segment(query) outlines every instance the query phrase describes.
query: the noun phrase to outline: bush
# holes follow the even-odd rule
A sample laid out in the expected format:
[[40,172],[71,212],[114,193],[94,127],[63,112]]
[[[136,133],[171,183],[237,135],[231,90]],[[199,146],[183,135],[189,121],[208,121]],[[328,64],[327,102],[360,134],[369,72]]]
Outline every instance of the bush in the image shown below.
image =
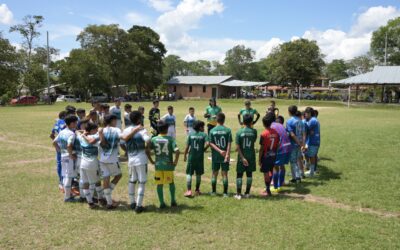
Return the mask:
[[8,103],[9,103],[12,98],[12,94],[9,92],[8,92],[4,94],[0,97],[0,105],[4,106]]

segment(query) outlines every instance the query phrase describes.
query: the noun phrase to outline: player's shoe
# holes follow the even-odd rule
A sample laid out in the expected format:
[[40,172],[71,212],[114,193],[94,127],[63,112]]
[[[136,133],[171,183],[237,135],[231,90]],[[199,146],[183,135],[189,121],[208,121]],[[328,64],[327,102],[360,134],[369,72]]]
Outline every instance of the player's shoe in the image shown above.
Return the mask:
[[78,188],[74,187],[72,187],[71,192],[72,195],[75,196],[80,196],[80,193]]
[[159,209],[163,209],[167,208],[167,207],[165,203],[161,203],[163,204],[160,204]]
[[98,203],[103,206],[106,206],[107,204],[107,203],[106,199],[102,198],[104,199],[98,199]]
[[138,206],[135,208],[135,212],[138,213],[142,213],[144,211],[144,207],[142,206]]
[[271,191],[275,193],[278,193],[280,191],[279,188],[272,188],[272,190]]
[[266,197],[268,197],[272,195],[270,191],[269,192],[266,190],[265,190],[261,192],[261,196]]
[[176,201],[172,201],[174,202],[171,202],[171,207],[177,207],[178,205]]
[[69,197],[71,198],[64,199],[64,202],[69,203],[78,201],[73,198],[75,197]]
[[296,178],[296,183],[301,183],[301,178]]
[[250,194],[244,194],[244,196],[243,197],[247,199],[251,197]]
[[81,196],[78,200],[78,202],[83,203],[87,202],[86,198],[82,197]]
[[116,209],[118,207],[118,203],[114,203],[114,201],[112,204],[108,204],[106,205],[106,209],[111,210]]
[[98,206],[94,203],[88,203],[89,208],[92,209],[96,209]]
[[210,196],[216,196],[217,195],[216,192],[210,192]]
[[192,191],[191,190],[187,190],[184,195],[184,197],[192,197]]
[[131,209],[134,210],[136,209],[137,204],[135,203],[131,203],[130,206]]
[[228,198],[230,196],[226,193],[224,193],[223,196],[223,198]]
[[202,195],[202,194],[200,190],[196,190],[195,192],[195,196],[199,196]]
[[241,200],[242,198],[242,196],[240,194],[236,194],[235,196],[234,194],[234,198],[238,200]]

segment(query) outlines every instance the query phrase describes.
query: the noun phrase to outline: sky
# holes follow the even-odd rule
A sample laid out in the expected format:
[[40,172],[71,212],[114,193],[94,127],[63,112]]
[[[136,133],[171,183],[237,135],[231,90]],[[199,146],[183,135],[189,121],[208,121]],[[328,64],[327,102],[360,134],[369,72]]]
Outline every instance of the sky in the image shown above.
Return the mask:
[[288,41],[301,38],[316,40],[327,62],[336,59],[350,59],[368,52],[372,32],[392,19],[400,16],[400,0],[339,0],[331,1],[309,0],[157,0],[46,0],[25,1],[19,0],[0,0],[0,30],[4,37],[8,38],[14,46],[19,47],[22,40],[17,33],[8,33],[10,26],[20,23],[25,15],[41,15],[45,18],[43,26],[40,30],[42,35],[34,44],[42,47],[46,42],[45,31],[50,33],[50,45],[60,50],[57,59],[66,57],[71,49],[81,47],[75,38],[88,24],[119,24],[121,28],[128,29],[133,25],[144,25],[152,28],[159,33],[162,41],[166,46],[169,54],[175,54],[188,61],[203,59],[223,61],[226,51],[236,45],[241,44],[254,49],[257,61],[267,56],[275,46]]

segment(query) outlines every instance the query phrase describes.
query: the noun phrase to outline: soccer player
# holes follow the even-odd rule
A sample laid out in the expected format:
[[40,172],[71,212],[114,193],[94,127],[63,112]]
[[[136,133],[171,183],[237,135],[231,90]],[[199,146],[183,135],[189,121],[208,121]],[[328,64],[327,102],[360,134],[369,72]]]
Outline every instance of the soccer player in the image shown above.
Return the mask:
[[76,177],[76,172],[74,162],[76,158],[75,152],[73,150],[73,146],[75,137],[75,133],[74,131],[77,125],[78,117],[70,115],[65,118],[66,128],[60,131],[60,132],[54,140],[53,144],[57,151],[61,153],[62,176],[63,180],[64,192],[64,202],[71,202],[75,200],[71,195],[71,187],[72,179]]
[[[93,201],[94,189],[98,196],[99,201],[104,203],[104,197],[103,190],[98,173],[99,172],[98,149],[100,139],[98,133],[98,126],[90,121],[86,126],[84,133],[80,133],[77,137],[80,143],[82,150],[82,156],[80,170],[80,176],[82,180],[83,184],[83,192],[86,198],[89,208],[93,209],[97,207]],[[107,204],[107,209],[111,208]]]
[[121,113],[121,100],[120,98],[116,98],[114,101],[115,105],[110,108],[110,114],[116,115],[117,119],[116,127],[120,129],[122,128]]
[[138,110],[141,114],[141,126],[144,126],[144,122],[145,116],[144,118],[145,108],[143,106],[139,106],[138,109]]
[[75,107],[71,105],[68,105],[65,107],[66,115],[76,115],[76,109]]
[[273,171],[273,183],[274,187],[273,191],[278,192],[284,184],[286,171],[285,166],[289,163],[291,151],[291,143],[287,132],[284,126],[283,127],[284,122],[284,118],[280,115],[276,120],[276,122],[271,123],[271,128],[276,130],[278,133],[280,138],[280,142],[276,157],[275,164]]
[[[147,130],[142,127],[140,123],[142,114],[138,111],[134,111],[130,113],[131,125],[124,130],[122,138],[126,143],[128,158],[128,167],[129,179],[128,188],[130,204],[131,209],[133,209],[138,213],[144,212],[143,202],[145,190],[145,185],[147,181],[147,165],[148,161],[145,150],[146,150],[146,144],[149,144],[150,140],[150,136],[148,135]],[[138,183],[137,199],[135,199],[136,184]]]
[[102,105],[101,103],[101,111],[99,115],[99,127],[105,127],[104,117],[110,113],[110,108],[108,104],[107,103],[103,103]]
[[223,195],[224,197],[228,197],[228,175],[230,160],[230,153],[232,138],[231,129],[224,126],[225,120],[225,115],[222,113],[218,113],[216,116],[217,126],[210,130],[209,137],[209,142],[212,149],[212,181],[211,179],[212,187],[212,195],[216,195],[216,189],[217,179],[220,169],[223,179],[223,188],[224,186]]
[[191,132],[188,136],[186,142],[186,146],[184,154],[184,161],[187,162],[186,171],[187,190],[184,196],[187,197],[192,197],[192,175],[196,174],[196,182],[195,195],[197,196],[201,194],[200,189],[201,177],[204,173],[204,153],[209,146],[207,133],[204,133],[205,122],[196,120],[193,124],[193,128],[194,132]]
[[96,110],[91,110],[88,117],[90,122],[95,124],[98,125],[99,123],[99,118],[100,120],[99,116],[100,117]]
[[[55,123],[52,129],[50,136],[50,137],[53,141],[56,137],[56,133],[58,135],[64,128],[65,130],[66,125],[65,123],[66,111],[61,111],[58,116],[58,118]],[[62,190],[63,190],[62,170],[61,161],[61,153],[60,151],[56,151],[56,157],[57,167],[56,167],[59,180],[59,189]]]
[[160,119],[160,111],[158,107],[159,107],[159,102],[158,100],[154,100],[153,103],[153,107],[150,109],[149,114],[149,118],[150,124],[153,130],[152,131],[153,136],[157,136],[159,132],[158,131],[157,124]]
[[187,136],[188,135],[194,132],[195,132],[193,125],[196,120],[195,113],[195,109],[192,107],[189,108],[189,113],[185,116],[184,121],[184,125]]
[[164,122],[168,124],[168,131],[167,135],[175,139],[176,137],[176,117],[173,113],[173,111],[174,111],[172,106],[169,106],[167,107],[168,113],[161,118]]
[[86,126],[89,122],[89,118],[84,118],[78,121],[77,129],[75,133],[76,139],[75,137],[74,144],[74,148],[77,157],[75,161],[75,167],[77,171],[77,174],[79,178],[79,190],[80,200],[81,202],[86,201],[86,199],[83,190],[83,181],[81,177],[80,176],[80,171],[82,155],[82,149],[80,143],[80,142],[77,138],[78,134],[84,133]]
[[217,119],[216,121],[217,114],[222,112],[222,109],[218,106],[217,105],[216,100],[215,98],[211,98],[209,101],[209,105],[206,109],[204,116],[204,118],[207,118],[207,129],[208,135],[212,129],[217,125]]
[[270,103],[271,104],[269,108],[267,109],[267,113],[270,112],[274,113],[276,118],[277,117],[279,116],[279,110],[280,109],[276,108],[276,104],[275,101],[271,100]]
[[125,104],[124,109],[124,118],[125,128],[126,128],[132,125],[129,117],[131,112],[132,112],[132,107],[129,103]]
[[[119,149],[120,139],[122,136],[121,130],[117,127],[118,119],[114,114],[109,114],[104,117],[106,127],[99,130],[100,144],[99,150],[100,156],[100,166],[101,174],[103,181],[103,185],[104,195],[106,199],[108,209],[113,209],[117,207],[117,204],[113,203],[112,196],[112,192],[115,188],[122,176],[122,174],[118,158],[119,154]],[[110,177],[114,177],[112,181],[110,181]]]
[[301,155],[301,151],[304,147],[304,142],[303,137],[305,137],[305,131],[304,126],[300,119],[296,115],[297,111],[297,106],[293,105],[288,107],[288,111],[290,118],[286,124],[286,130],[288,131],[291,143],[292,149],[290,159],[292,178],[291,183],[297,183],[301,182],[301,176],[300,169],[298,164],[298,160]]
[[261,133],[260,137],[260,141],[259,160],[260,170],[264,175],[264,179],[266,187],[266,190],[262,192],[262,196],[271,196],[270,183],[271,181],[270,176],[272,171],[275,164],[277,151],[279,147],[280,138],[278,133],[275,129],[271,128],[271,124],[275,121],[275,116],[272,112],[268,112],[266,116],[264,116],[262,120],[265,130]]
[[81,130],[81,122],[84,118],[85,120],[86,114],[86,113],[85,109],[79,108],[78,108],[76,112],[78,117],[78,119],[77,130]]
[[320,144],[320,124],[318,120],[314,115],[313,109],[311,107],[307,107],[305,111],[305,115],[308,133],[307,140],[307,147],[305,155],[309,159],[310,163],[310,169],[309,176],[312,177],[314,176],[315,166],[317,162],[317,155],[319,150]]
[[[256,124],[258,120],[260,117],[260,115],[257,110],[252,108],[251,106],[251,102],[250,101],[246,101],[245,104],[245,108],[242,108],[239,113],[238,116],[238,120],[240,125],[243,125],[244,115],[248,114],[251,115],[253,122],[252,126],[253,125]],[[254,116],[256,116],[255,120],[254,117]]]
[[[176,144],[175,139],[167,135],[168,129],[168,124],[161,120],[158,124],[158,130],[160,133],[159,135],[152,138],[150,143],[146,151],[148,158],[151,163],[155,165],[155,180],[157,187],[157,192],[160,203],[160,209],[166,208],[166,205],[164,201],[163,186],[168,184],[171,197],[171,207],[176,207],[177,205],[175,194],[174,171],[179,159],[179,150]],[[155,156],[155,161],[151,158],[150,149],[154,150]],[[173,154],[175,151],[175,161],[173,158]]]
[[256,161],[255,148],[254,148],[257,137],[257,130],[252,128],[253,122],[253,118],[251,114],[244,114],[243,121],[244,127],[237,132],[235,140],[238,153],[237,167],[236,169],[237,173],[236,184],[237,188],[237,192],[235,198],[239,200],[242,198],[242,180],[245,172],[247,179],[246,184],[245,198],[250,198],[250,191],[252,184],[252,177],[253,173],[256,169]]
[[304,166],[303,151],[305,150],[306,136],[307,132],[305,119],[302,119],[302,112],[298,111],[296,112],[296,116],[298,119],[300,124],[298,129],[297,136],[300,142],[303,142],[304,147],[302,148],[301,148],[298,160],[298,165],[300,173],[302,179],[305,179],[306,177],[304,173]]

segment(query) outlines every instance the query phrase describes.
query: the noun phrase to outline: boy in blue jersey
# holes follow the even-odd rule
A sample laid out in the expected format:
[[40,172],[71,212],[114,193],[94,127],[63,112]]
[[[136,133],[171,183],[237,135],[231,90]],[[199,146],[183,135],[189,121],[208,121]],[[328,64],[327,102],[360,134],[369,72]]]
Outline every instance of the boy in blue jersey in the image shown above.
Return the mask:
[[73,150],[73,146],[75,138],[75,133],[74,131],[77,125],[78,117],[70,115],[65,118],[65,122],[67,127],[61,131],[53,141],[53,145],[57,151],[61,153],[61,164],[62,168],[61,170],[63,179],[64,193],[64,201],[68,202],[75,201],[71,195],[71,187],[72,179],[76,177],[77,175],[74,162],[76,158],[75,152]]
[[168,126],[168,131],[167,135],[175,139],[176,137],[176,116],[173,114],[174,110],[172,106],[168,106],[167,111],[168,109],[168,113],[161,118]]
[[[64,120],[66,116],[66,111],[61,111],[58,116],[58,118],[53,126],[50,136],[50,137],[53,141],[60,132],[62,130],[66,127],[65,121]],[[56,167],[59,180],[59,189],[62,190],[63,190],[63,183],[61,171],[62,170],[61,161],[61,153],[58,151],[56,151],[56,159],[57,165]]]
[[193,125],[196,120],[195,113],[195,109],[192,107],[189,108],[189,113],[185,116],[184,121],[184,125],[187,136],[188,135],[195,132],[195,128],[194,130]]
[[317,160],[317,155],[319,150],[320,144],[320,125],[318,119],[314,116],[314,112],[312,108],[308,107],[305,111],[305,116],[307,127],[308,132],[307,141],[307,148],[305,152],[306,157],[309,159],[310,163],[310,169],[309,176],[312,177],[314,176],[316,162]]
[[[129,178],[128,189],[130,204],[131,209],[134,209],[136,213],[140,213],[144,211],[143,201],[145,190],[145,185],[147,181],[147,167],[148,159],[146,153],[146,147],[150,140],[151,139],[146,130],[141,125],[141,120],[142,114],[138,111],[134,111],[130,113],[130,120],[132,125],[126,128],[123,133],[122,138],[125,142],[128,156],[128,168]],[[136,184],[138,184],[137,197],[135,200]]]

